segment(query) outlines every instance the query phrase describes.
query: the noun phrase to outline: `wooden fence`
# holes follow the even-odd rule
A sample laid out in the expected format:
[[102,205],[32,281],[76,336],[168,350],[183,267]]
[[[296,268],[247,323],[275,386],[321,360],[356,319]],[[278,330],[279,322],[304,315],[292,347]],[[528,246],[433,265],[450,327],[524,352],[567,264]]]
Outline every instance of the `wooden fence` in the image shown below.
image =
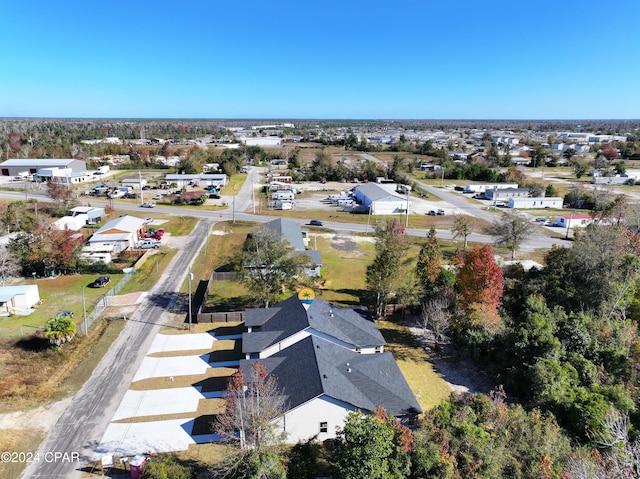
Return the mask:
[[245,315],[244,311],[237,311],[235,312],[227,312],[205,313],[199,312],[197,315],[197,322],[200,323],[228,322],[243,322]]

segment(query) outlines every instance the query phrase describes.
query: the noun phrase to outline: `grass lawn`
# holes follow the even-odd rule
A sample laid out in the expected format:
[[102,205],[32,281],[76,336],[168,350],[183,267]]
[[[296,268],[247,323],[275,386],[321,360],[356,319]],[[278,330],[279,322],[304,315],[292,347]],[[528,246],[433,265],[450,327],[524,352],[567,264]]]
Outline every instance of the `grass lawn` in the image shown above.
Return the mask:
[[[92,334],[88,337],[79,337],[59,350],[50,349],[47,342],[38,338],[17,340],[5,338],[0,340],[0,362],[3,366],[3,373],[0,379],[0,409],[4,413],[32,408],[51,400],[58,400],[77,391],[91,375],[93,371],[109,347],[125,326],[124,321],[96,321],[92,326]],[[26,429],[4,429],[0,431],[0,451],[35,451],[43,437],[41,430],[36,427],[30,427]],[[0,477],[5,478],[19,477],[26,464],[22,463],[0,463]]]
[[387,343],[386,350],[392,353],[399,367],[421,406],[425,411],[433,407],[449,397],[452,391],[442,376],[429,361],[429,357],[407,326],[398,321],[380,321],[376,322]]
[[227,185],[223,189],[222,194],[227,195],[234,195],[238,193],[244,184],[247,178],[247,174],[240,174],[240,173],[231,176]]
[[[92,288],[86,287],[100,275],[92,274],[90,275],[76,275],[60,276],[55,278],[39,279],[35,280],[42,302],[33,313],[27,316],[0,317],[0,336],[12,336],[29,335],[42,328],[47,320],[62,310],[73,311],[76,324],[82,323],[83,317],[83,291],[87,310],[91,311],[93,307],[108,290],[108,288]],[[112,284],[117,283],[123,275],[119,274],[111,274]]]
[[[44,436],[42,430],[35,428],[28,429],[6,429],[0,430],[0,451],[19,452],[34,452],[38,450],[38,447]],[[10,462],[0,461],[0,477],[5,478],[19,478],[27,465],[25,462]]]

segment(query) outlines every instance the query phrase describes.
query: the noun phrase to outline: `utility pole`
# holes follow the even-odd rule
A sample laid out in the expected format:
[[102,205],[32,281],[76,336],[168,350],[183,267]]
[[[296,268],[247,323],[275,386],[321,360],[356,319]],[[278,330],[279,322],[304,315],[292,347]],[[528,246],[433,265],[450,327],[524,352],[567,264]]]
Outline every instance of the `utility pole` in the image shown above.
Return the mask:
[[188,302],[189,300],[188,309],[188,317],[189,331],[191,331],[192,315],[192,302],[191,283],[193,280],[194,276],[192,272],[191,271],[191,267],[189,268],[188,279]]
[[85,295],[84,286],[82,286],[82,295],[83,315],[85,337],[86,336],[88,335],[87,318],[86,309]]
[[405,229],[409,228],[408,227],[409,217],[409,206],[410,190],[411,189],[407,188],[407,192],[406,194],[407,196],[406,213]]

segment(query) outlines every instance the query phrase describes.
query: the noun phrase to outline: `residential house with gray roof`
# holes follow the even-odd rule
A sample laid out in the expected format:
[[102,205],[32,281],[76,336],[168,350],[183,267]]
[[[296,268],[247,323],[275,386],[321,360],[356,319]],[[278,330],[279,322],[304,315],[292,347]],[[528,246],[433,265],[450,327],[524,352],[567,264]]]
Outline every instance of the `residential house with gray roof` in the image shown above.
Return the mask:
[[287,219],[279,218],[264,224],[264,228],[277,234],[293,248],[295,254],[307,256],[309,258],[311,266],[304,271],[308,276],[313,277],[320,276],[320,272],[322,264],[322,260],[320,252],[316,250],[306,250],[307,235],[307,231],[302,229],[298,223]]
[[384,352],[385,340],[366,310],[338,307],[318,297],[307,307],[295,295],[271,308],[246,309],[245,322],[247,330],[242,339],[242,350],[246,358],[240,362],[245,371],[257,360],[275,377],[286,398],[286,411],[278,423],[287,436],[287,442],[303,441],[317,435],[318,441],[335,437],[337,429],[342,427],[348,412],[358,410],[370,414],[378,405],[402,420],[409,421],[422,411],[391,353]]

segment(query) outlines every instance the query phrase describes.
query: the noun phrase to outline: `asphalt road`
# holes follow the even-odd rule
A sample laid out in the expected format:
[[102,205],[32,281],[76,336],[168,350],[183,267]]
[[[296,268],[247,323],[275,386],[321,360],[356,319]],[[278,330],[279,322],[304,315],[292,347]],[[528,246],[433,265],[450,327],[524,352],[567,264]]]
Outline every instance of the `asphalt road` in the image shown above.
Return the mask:
[[145,300],[128,322],[125,328],[99,364],[91,377],[73,398],[72,404],[59,419],[40,446],[40,458],[55,457],[48,453],[62,452],[79,454],[79,461],[32,462],[22,476],[27,479],[38,478],[57,479],[80,478],[82,474],[80,468],[85,467],[93,458],[94,452],[153,340],[163,321],[163,314],[173,303],[195,256],[205,242],[213,223],[209,220],[200,221],[190,236],[185,248],[181,249]]

